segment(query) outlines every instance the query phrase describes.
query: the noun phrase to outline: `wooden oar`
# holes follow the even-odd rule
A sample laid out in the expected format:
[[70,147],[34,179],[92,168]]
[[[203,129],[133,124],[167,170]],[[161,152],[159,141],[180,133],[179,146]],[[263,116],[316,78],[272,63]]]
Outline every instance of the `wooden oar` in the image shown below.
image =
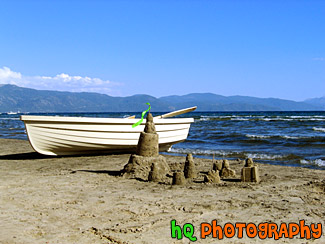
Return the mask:
[[126,117],[125,119],[135,119],[135,115],[131,115],[133,116]]
[[154,117],[155,118],[164,118],[171,117],[182,114],[187,113],[193,111],[198,107],[196,106],[188,108],[187,108],[175,111],[161,115]]

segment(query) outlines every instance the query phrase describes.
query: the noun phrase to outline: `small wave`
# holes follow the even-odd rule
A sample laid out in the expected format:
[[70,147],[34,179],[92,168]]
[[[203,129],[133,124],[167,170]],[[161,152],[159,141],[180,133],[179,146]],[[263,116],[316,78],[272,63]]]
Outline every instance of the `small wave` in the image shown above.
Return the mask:
[[191,153],[194,155],[207,155],[211,156],[215,155],[217,157],[239,158],[252,158],[256,160],[277,160],[290,158],[293,156],[291,155],[272,155],[260,153],[252,153],[236,151],[228,151],[218,150],[200,149],[180,148],[172,148],[168,151],[172,153],[186,154]]
[[298,139],[307,138],[305,137],[298,137],[285,135],[283,136],[278,136],[285,139]]
[[261,135],[247,134],[245,136],[250,138],[254,138],[263,139],[271,138],[271,136]]
[[325,121],[325,119],[321,118],[284,118],[279,117],[275,118],[267,118],[259,119],[257,120],[266,121],[302,121],[300,122],[307,121]]
[[275,155],[259,154],[255,153],[251,154],[252,153],[247,153],[247,158],[257,159],[262,160],[272,160],[281,159],[285,156],[281,155]]
[[267,139],[274,138],[291,139],[299,139],[314,138],[313,136],[305,137],[307,136],[297,136],[281,135],[259,135],[249,134],[244,135],[249,138],[258,139]]
[[206,121],[210,120],[210,118],[206,117],[202,117],[198,120],[201,121]]
[[313,127],[313,130],[323,132],[325,132],[325,128]]
[[[309,119],[309,120],[314,121],[325,121],[325,119],[319,119],[313,118],[315,119]],[[307,121],[308,121],[308,120],[304,120]]]
[[172,148],[168,151],[174,153],[186,154],[191,153],[195,155],[215,155],[222,156],[224,157],[229,155],[229,153],[221,150],[209,150],[199,149],[181,148]]
[[231,120],[240,121],[248,121],[251,119],[247,118],[231,118]]
[[325,116],[273,116],[256,116],[250,115],[244,116],[246,115],[237,116],[239,115],[219,116],[208,116],[202,115],[199,120],[203,121],[210,120],[222,120],[243,121],[292,121],[325,121]]
[[322,140],[322,137],[318,136],[311,135],[309,136],[291,136],[285,135],[281,136],[279,135],[278,137],[286,139],[300,140],[309,141],[317,141]]
[[308,160],[303,159],[301,160],[300,161],[301,164],[310,165],[316,165],[321,167],[325,167],[325,160],[322,159]]

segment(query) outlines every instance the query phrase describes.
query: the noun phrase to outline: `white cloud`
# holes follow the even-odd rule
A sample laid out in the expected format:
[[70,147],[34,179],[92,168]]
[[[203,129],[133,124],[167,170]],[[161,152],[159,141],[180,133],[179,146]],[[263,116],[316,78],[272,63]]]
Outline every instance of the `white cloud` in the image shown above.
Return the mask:
[[14,79],[21,79],[21,75],[20,73],[11,71],[8,67],[4,67],[1,69],[0,67],[0,82],[3,81]]
[[2,67],[4,68],[0,68],[0,84],[14,84],[19,86],[43,90],[72,91],[70,92],[94,92],[103,93],[111,95],[115,95],[119,92],[111,88],[122,85],[116,82],[112,82],[108,80],[103,80],[99,78],[95,78],[78,76],[72,76],[68,74],[62,73],[52,77],[50,76],[25,76],[18,72],[14,72],[7,67]]

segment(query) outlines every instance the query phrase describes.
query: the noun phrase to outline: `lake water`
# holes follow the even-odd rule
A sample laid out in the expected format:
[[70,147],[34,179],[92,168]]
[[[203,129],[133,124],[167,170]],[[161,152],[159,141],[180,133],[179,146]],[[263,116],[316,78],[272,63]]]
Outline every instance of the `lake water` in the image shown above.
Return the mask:
[[[169,154],[174,154],[176,155],[190,153],[197,157],[212,158],[213,156],[217,159],[227,158],[232,159],[252,157],[256,162],[305,167],[320,169],[325,169],[325,112],[193,112],[177,117],[192,117],[196,120],[191,126],[190,132],[187,141],[174,145]],[[0,116],[0,138],[10,138],[27,140],[24,124],[19,118],[20,114],[12,114],[2,113]],[[140,119],[140,113],[50,113],[46,114],[42,113],[41,115],[76,116],[91,117],[123,117],[134,114]],[[162,113],[153,113],[154,116]]]

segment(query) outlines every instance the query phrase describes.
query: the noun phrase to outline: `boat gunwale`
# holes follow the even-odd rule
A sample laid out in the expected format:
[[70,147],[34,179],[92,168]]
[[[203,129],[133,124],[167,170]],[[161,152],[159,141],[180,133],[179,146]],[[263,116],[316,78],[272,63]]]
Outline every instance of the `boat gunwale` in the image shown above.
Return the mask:
[[[21,115],[20,120],[28,123],[29,122],[36,122],[59,123],[75,123],[80,124],[80,123],[103,124],[103,123],[110,124],[115,124],[119,125],[123,124],[126,125],[130,124],[131,125],[139,121],[139,117],[138,119],[116,118],[109,118],[87,117],[82,117],[48,116],[26,115]],[[157,124],[180,124],[193,123],[195,119],[191,118],[154,118],[154,123]],[[145,125],[146,121],[146,119],[145,118],[141,124],[141,125]]]

